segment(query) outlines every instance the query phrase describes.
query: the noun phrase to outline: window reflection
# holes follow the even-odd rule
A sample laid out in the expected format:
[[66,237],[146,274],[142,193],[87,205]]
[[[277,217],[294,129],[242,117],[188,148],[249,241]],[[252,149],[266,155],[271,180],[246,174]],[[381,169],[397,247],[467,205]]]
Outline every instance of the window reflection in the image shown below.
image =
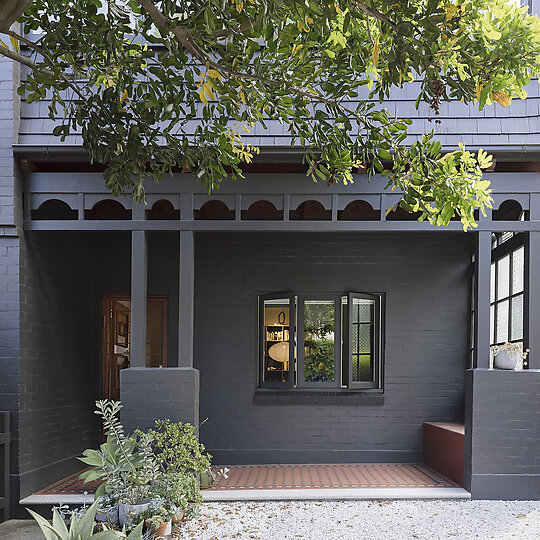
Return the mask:
[[304,305],[304,381],[309,382],[325,382],[334,381],[335,352],[334,345],[335,313],[335,305],[333,300],[305,300]]

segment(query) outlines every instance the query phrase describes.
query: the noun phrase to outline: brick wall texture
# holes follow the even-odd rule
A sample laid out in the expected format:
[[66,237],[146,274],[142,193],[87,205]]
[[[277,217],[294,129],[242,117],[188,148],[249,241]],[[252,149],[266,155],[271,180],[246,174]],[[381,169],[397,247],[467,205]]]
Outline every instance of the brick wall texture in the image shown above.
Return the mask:
[[[467,347],[470,245],[469,238],[461,234],[318,234],[200,234],[196,236],[195,366],[200,372],[200,415],[208,420],[201,428],[201,439],[220,462],[267,462],[398,461],[421,462],[422,421],[462,421]],[[385,389],[383,404],[328,405],[254,404],[254,391],[257,384],[258,357],[257,294],[282,291],[309,292],[386,292],[386,322]]]

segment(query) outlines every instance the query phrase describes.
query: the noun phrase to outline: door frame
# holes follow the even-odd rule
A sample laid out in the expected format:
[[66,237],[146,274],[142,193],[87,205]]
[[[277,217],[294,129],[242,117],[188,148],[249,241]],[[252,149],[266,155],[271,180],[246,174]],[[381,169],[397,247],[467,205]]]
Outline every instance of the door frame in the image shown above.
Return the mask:
[[[102,336],[101,340],[102,344],[101,351],[101,399],[105,399],[104,396],[108,395],[108,378],[104,376],[106,372],[108,359],[107,350],[107,345],[106,341],[107,337],[106,327],[110,322],[110,307],[112,302],[117,301],[127,301],[131,302],[131,296],[125,295],[104,295],[102,299],[102,323],[101,330]],[[149,295],[146,300],[161,300],[163,304],[163,367],[168,367],[168,303],[169,297],[165,295]]]

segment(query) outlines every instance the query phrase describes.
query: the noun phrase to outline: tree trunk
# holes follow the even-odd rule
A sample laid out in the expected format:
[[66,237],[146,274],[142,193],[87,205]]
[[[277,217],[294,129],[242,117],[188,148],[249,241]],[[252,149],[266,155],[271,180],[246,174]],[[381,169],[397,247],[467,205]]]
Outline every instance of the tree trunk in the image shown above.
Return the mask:
[[2,0],[0,3],[0,31],[7,31],[10,27],[32,2],[32,0]]

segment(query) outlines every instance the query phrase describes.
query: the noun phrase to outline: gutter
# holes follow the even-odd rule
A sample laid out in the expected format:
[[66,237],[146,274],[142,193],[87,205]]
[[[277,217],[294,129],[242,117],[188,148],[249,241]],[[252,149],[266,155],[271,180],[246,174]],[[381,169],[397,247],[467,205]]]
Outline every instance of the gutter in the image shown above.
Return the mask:
[[[80,145],[68,145],[12,144],[14,157],[31,159],[37,161],[57,160],[61,157],[65,157],[67,162],[79,158],[88,159],[88,152]],[[481,148],[494,156],[501,161],[540,161],[540,144],[530,145],[466,145],[467,150],[477,151]],[[304,154],[301,148],[286,146],[274,146],[268,147],[260,146],[261,152],[253,161],[264,162],[271,161],[300,162]],[[447,153],[456,150],[457,146],[443,145],[443,152]]]

